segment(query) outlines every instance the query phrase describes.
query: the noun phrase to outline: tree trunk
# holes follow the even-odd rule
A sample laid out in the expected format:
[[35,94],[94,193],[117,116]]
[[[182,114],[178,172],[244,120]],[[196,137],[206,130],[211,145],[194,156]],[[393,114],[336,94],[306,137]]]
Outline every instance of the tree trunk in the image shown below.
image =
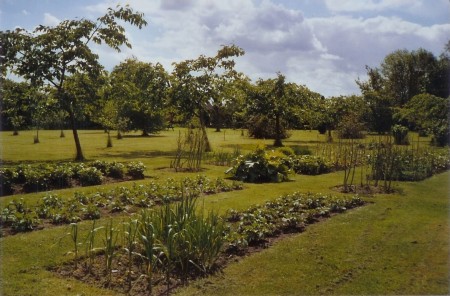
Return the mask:
[[328,129],[328,134],[327,141],[328,143],[332,143],[333,141],[332,135],[331,132],[331,128]]
[[39,138],[39,125],[36,130],[36,135],[34,139],[34,144],[40,143]]
[[201,115],[200,117],[200,122],[201,128],[205,141],[204,151],[207,152],[212,152],[212,149],[208,138],[205,124],[203,119]]
[[75,117],[72,110],[71,109],[69,113],[71,126],[73,133],[74,139],[76,147],[76,154],[75,161],[84,161],[85,159],[82,150],[81,145],[76,126],[76,122]]
[[277,114],[275,117],[276,128],[276,132],[274,144],[275,147],[281,147],[283,146],[281,138],[281,134],[280,119],[279,115]]
[[221,116],[220,112],[219,107],[216,107],[215,114],[216,112],[216,130],[214,131],[219,132],[221,132],[221,125],[222,123]]

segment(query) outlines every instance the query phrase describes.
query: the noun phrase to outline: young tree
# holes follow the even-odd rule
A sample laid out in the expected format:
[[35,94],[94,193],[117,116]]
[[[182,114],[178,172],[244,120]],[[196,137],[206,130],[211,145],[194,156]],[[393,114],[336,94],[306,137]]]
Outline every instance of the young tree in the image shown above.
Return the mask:
[[195,116],[199,119],[202,130],[206,140],[206,152],[211,150],[207,139],[205,118],[208,112],[208,106],[213,105],[223,99],[222,93],[224,84],[224,81],[231,81],[235,79],[238,73],[234,69],[235,63],[233,58],[243,55],[244,51],[240,48],[234,45],[223,46],[214,57],[209,57],[202,55],[193,60],[186,60],[178,63],[174,63],[174,70],[172,74],[172,97],[173,103],[189,117]]
[[53,27],[41,25],[31,32],[20,28],[13,31],[1,32],[4,57],[4,62],[9,71],[30,81],[32,85],[37,87],[52,86],[55,90],[55,95],[61,108],[68,113],[76,147],[76,160],[84,160],[83,154],[77,128],[77,110],[79,103],[78,97],[69,91],[67,83],[70,77],[76,74],[89,77],[94,80],[101,74],[102,67],[98,61],[98,55],[94,54],[89,46],[92,42],[98,44],[105,43],[115,50],[120,51],[120,46],[124,45],[131,47],[126,36],[124,27],[117,22],[120,20],[141,27],[147,24],[142,13],[135,12],[128,6],[123,7],[119,6],[115,9],[109,8],[106,14],[95,21],[86,19],[66,20]]
[[[306,120],[312,120],[306,114],[305,108],[310,108],[311,102],[314,98],[320,95],[311,91],[304,86],[300,86],[294,83],[286,83],[284,75],[278,73],[277,78],[264,80],[262,79],[258,80],[249,93],[247,100],[247,114],[250,119],[248,123],[250,135],[257,137],[265,137],[274,139],[274,146],[278,147],[282,146],[282,139],[287,137],[286,129],[292,126],[299,126],[301,123],[306,124]],[[273,130],[269,129],[273,125]]]

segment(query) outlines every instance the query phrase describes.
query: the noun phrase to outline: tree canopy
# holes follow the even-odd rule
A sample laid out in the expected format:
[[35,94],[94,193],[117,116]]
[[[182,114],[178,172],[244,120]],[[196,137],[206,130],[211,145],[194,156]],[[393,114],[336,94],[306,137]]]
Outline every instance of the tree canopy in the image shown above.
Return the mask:
[[124,27],[117,22],[121,20],[141,28],[147,24],[142,13],[135,12],[128,6],[123,7],[117,6],[116,9],[109,8],[106,14],[94,21],[86,19],[72,20],[66,20],[53,27],[40,25],[31,32],[21,28],[11,31],[1,32],[4,57],[4,63],[8,70],[30,82],[33,87],[53,87],[55,91],[55,96],[59,103],[60,108],[68,113],[76,147],[76,160],[84,160],[76,124],[76,110],[79,104],[79,97],[71,92],[69,85],[70,77],[77,75],[86,79],[95,80],[102,73],[102,67],[98,61],[99,57],[89,48],[90,43],[105,44],[119,52],[122,45],[131,46],[126,36]]

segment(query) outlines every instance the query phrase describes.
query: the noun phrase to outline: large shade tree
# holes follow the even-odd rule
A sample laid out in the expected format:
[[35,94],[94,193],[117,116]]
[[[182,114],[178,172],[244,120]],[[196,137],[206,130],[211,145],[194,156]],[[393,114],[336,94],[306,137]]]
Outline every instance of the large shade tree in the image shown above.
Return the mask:
[[122,45],[131,46],[126,36],[124,27],[118,21],[127,22],[140,28],[147,24],[142,13],[135,12],[128,6],[123,7],[119,6],[115,9],[109,8],[106,14],[93,21],[88,19],[65,20],[54,26],[39,26],[31,32],[21,28],[10,31],[1,31],[4,58],[3,62],[10,72],[22,77],[36,87],[45,87],[52,86],[55,90],[55,95],[61,109],[67,112],[76,145],[76,160],[83,160],[84,158],[77,129],[77,119],[76,115],[80,97],[71,93],[68,87],[68,81],[71,76],[76,75],[86,76],[94,80],[102,73],[102,67],[98,61],[99,56],[92,51],[90,44],[106,44],[119,52]]
[[379,67],[375,68],[366,67],[367,71],[368,80],[365,81],[357,80],[357,83],[363,93],[372,92],[372,96],[375,94],[382,98],[391,100],[391,105],[397,107],[402,107],[409,102],[412,97],[422,93],[427,93],[444,98],[449,96],[450,92],[448,85],[450,60],[447,54],[442,54],[438,59],[429,51],[422,49],[412,51],[404,50],[397,50],[387,55]]

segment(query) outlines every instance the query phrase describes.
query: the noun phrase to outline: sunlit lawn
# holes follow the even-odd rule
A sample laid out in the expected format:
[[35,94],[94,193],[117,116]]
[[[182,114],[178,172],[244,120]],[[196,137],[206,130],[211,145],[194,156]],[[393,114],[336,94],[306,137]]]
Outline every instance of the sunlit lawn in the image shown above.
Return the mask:
[[[396,185],[403,190],[402,194],[382,195],[366,198],[371,204],[311,226],[303,233],[278,242],[268,249],[227,266],[223,272],[177,291],[181,295],[282,295],[325,294],[449,294],[449,203],[448,188],[450,176],[448,172],[417,183],[403,183]],[[77,281],[59,277],[46,270],[47,266],[71,260],[69,239],[63,239],[59,245],[58,241],[68,230],[68,225],[11,236],[0,239],[1,272],[0,277],[0,295],[116,295],[112,291],[92,287]],[[140,137],[138,133],[129,134],[122,140],[113,139],[113,148],[106,148],[107,135],[102,131],[80,131],[81,141],[86,158],[123,161],[142,160],[147,167],[146,180],[164,180],[169,177],[180,178],[198,173],[175,173],[168,168],[175,149],[178,135],[185,133],[185,128],[162,132],[154,137]],[[277,184],[246,184],[244,190],[203,197],[205,208],[214,208],[223,213],[230,209],[243,209],[293,191],[332,193],[331,187],[342,183],[342,172],[318,176],[294,176],[293,181]],[[0,132],[1,158],[6,165],[19,162],[68,161],[75,155],[71,131],[65,131],[66,138],[59,138],[59,131],[40,131],[40,144],[33,144],[34,131],[22,131],[19,136],[12,136],[10,132]],[[272,140],[255,140],[241,135],[241,130],[227,130],[217,133],[210,129],[208,135],[215,151],[226,150],[232,152],[238,144],[243,153],[259,144],[272,145]],[[296,131],[284,144],[306,146],[313,152],[325,141],[325,136],[313,131]],[[69,197],[76,191],[93,192],[100,188],[119,186],[112,184],[104,186],[59,190],[58,194]],[[206,165],[201,173],[211,177],[224,176],[225,167]],[[0,204],[5,204],[13,198],[21,197],[34,204],[44,193],[17,196],[0,198]],[[424,146],[430,141],[426,138],[419,138],[414,135],[412,139]],[[81,222],[81,227],[84,234],[92,222]],[[363,141],[377,141],[377,136],[370,136]],[[131,186],[134,182],[127,182],[120,185]],[[123,216],[114,219],[122,222]]]

